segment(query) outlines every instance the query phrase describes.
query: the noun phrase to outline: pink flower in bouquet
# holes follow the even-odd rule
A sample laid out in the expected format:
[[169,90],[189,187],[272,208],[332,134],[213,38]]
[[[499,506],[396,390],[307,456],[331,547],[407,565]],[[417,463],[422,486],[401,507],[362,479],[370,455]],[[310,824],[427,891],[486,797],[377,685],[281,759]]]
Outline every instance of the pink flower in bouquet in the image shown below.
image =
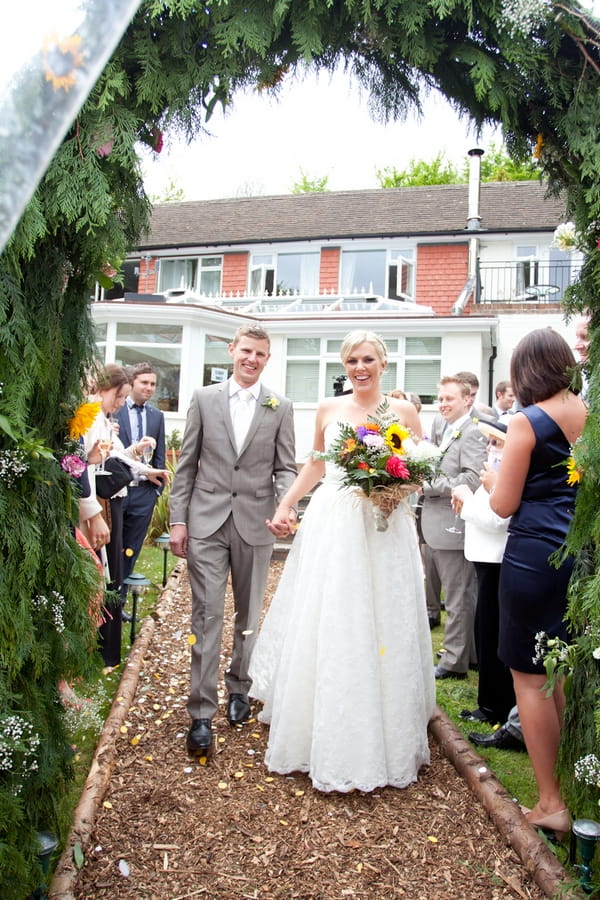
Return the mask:
[[75,477],[79,477],[86,468],[86,464],[78,455],[70,454],[62,457],[60,464],[62,469],[69,474]]
[[405,462],[397,456],[391,456],[387,461],[385,467],[386,472],[393,477],[403,480],[408,480],[410,477],[410,472]]

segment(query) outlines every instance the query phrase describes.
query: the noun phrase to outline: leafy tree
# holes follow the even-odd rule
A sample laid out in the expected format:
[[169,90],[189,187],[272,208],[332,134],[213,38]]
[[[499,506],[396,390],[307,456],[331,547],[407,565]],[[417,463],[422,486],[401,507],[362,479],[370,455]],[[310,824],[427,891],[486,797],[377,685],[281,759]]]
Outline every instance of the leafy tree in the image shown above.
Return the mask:
[[170,178],[168,183],[164,187],[162,191],[158,194],[151,195],[149,199],[152,204],[176,202],[182,202],[185,198],[185,192],[183,188],[175,182],[174,178]]
[[377,170],[376,175],[381,188],[391,188],[447,184],[455,184],[466,180],[452,162],[445,160],[444,154],[440,152],[430,161],[411,159],[406,170],[398,170],[393,167],[386,167],[382,170]]
[[292,194],[310,193],[327,192],[328,176],[317,176],[309,177],[301,168],[301,178],[293,184],[292,190]]
[[[61,145],[0,259],[0,562],[0,740],[7,735],[7,717],[16,716],[34,730],[44,749],[15,792],[14,771],[0,769],[0,895],[7,900],[20,900],[37,885],[35,830],[48,828],[64,835],[58,804],[69,775],[69,753],[55,687],[59,679],[90,671],[90,566],[73,541],[70,525],[75,511],[68,476],[59,468],[69,407],[78,401],[94,354],[88,299],[100,274],[118,266],[148,224],[149,201],[144,192],[135,145],[141,140],[157,151],[164,131],[180,132],[191,138],[205,127],[218,103],[226,108],[244,85],[275,91],[287,72],[307,64],[332,71],[343,61],[369,92],[374,113],[385,119],[399,117],[428,90],[437,89],[476,124],[502,123],[505,144],[514,159],[526,159],[535,148],[540,170],[550,190],[562,193],[586,258],[580,279],[569,289],[568,310],[592,310],[590,413],[580,457],[584,473],[568,549],[590,562],[574,582],[570,613],[576,632],[599,628],[600,618],[600,432],[600,352],[596,336],[600,312],[600,142],[600,31],[575,0],[377,0],[351,0],[307,4],[305,0],[223,0],[199,5],[195,0],[145,0]],[[588,660],[585,678],[574,679],[568,703],[562,764],[569,806],[575,815],[594,814],[595,787],[569,794],[574,760],[584,735],[588,746],[597,746],[600,717],[598,668]],[[35,598],[56,596],[64,597],[65,629],[59,633],[49,607]],[[25,725],[20,740],[20,761],[33,747]]]
[[[467,183],[469,179],[469,163],[466,159],[460,168],[444,158],[444,154],[440,152],[430,161],[411,159],[407,169],[399,171],[393,167],[387,167],[376,172],[378,182],[381,188],[395,188],[400,187]],[[493,143],[481,158],[481,181],[488,182],[534,180],[540,177],[540,166],[531,159],[525,161],[512,159],[503,147],[497,148]]]

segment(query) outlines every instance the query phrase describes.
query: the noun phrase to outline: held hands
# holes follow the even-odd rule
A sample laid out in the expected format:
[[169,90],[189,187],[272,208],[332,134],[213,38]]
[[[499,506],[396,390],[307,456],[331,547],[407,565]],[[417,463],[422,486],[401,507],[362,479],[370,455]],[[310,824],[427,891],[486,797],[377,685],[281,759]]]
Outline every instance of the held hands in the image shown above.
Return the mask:
[[278,537],[285,537],[295,530],[297,519],[296,511],[285,504],[280,504],[275,513],[272,520],[266,520],[265,524],[271,533]]
[[170,528],[170,540],[169,545],[172,553],[177,556],[183,558],[187,558],[188,536],[187,526],[183,524],[173,524]]
[[497,478],[497,473],[493,467],[487,462],[485,462],[484,467],[480,472],[480,479],[487,492],[491,494],[496,486]]

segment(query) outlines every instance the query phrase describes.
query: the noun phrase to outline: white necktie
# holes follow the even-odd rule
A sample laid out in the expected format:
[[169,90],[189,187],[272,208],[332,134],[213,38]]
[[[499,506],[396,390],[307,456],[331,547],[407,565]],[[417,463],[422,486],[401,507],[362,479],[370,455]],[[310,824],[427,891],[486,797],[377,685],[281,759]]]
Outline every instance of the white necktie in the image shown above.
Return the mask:
[[253,410],[252,402],[253,396],[249,390],[242,389],[237,394],[238,400],[234,407],[233,412],[232,419],[237,450],[241,452],[250,424],[252,418]]

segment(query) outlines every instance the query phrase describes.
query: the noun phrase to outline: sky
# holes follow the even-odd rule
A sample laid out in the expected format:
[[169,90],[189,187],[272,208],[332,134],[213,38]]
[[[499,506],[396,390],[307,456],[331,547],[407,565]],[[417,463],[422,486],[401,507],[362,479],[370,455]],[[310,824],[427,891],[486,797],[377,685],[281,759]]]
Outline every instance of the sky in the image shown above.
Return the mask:
[[336,191],[380,187],[375,171],[389,167],[406,168],[411,159],[432,159],[439,153],[460,165],[474,146],[488,147],[491,142],[501,145],[501,132],[487,127],[479,141],[468,120],[460,120],[443,97],[432,94],[426,99],[424,116],[419,120],[414,113],[405,120],[383,124],[373,121],[368,108],[368,94],[339,70],[333,77],[326,73],[314,74],[286,82],[277,98],[253,90],[236,95],[232,109],[226,114],[216,113],[208,124],[209,134],[203,134],[190,145],[167,138],[161,154],[146,152],[142,160],[146,190],[152,195],[161,195],[170,183],[183,190],[185,200],[201,200],[253,195],[287,194],[304,173],[309,178],[328,177],[327,188]]
[[[167,139],[161,155],[145,151],[142,163],[147,191],[151,195],[162,195],[171,184],[183,190],[185,200],[201,200],[228,197],[290,193],[303,174],[312,179],[328,176],[327,189],[337,191],[380,187],[376,172],[387,167],[405,169],[412,159],[431,160],[440,153],[459,166],[473,147],[487,148],[492,144],[502,145],[502,130],[486,127],[479,138],[468,119],[460,119],[443,96],[432,93],[425,101],[423,116],[410,115],[406,120],[383,124],[375,122],[369,114],[367,93],[339,69],[333,77],[324,72],[298,78],[288,77],[277,97],[250,90],[235,96],[232,109],[224,115],[218,110],[208,124],[209,134],[203,134],[189,145]],[[582,0],[583,6],[600,16],[600,0]]]

